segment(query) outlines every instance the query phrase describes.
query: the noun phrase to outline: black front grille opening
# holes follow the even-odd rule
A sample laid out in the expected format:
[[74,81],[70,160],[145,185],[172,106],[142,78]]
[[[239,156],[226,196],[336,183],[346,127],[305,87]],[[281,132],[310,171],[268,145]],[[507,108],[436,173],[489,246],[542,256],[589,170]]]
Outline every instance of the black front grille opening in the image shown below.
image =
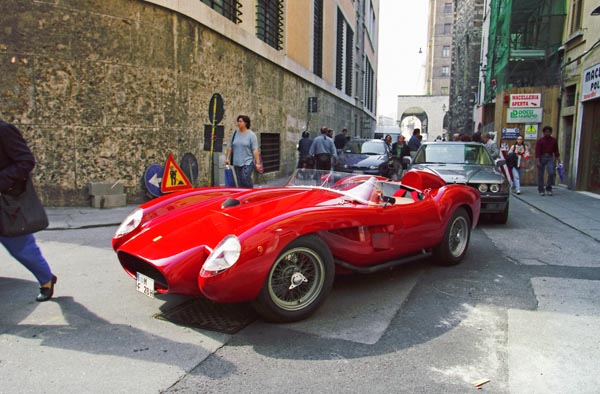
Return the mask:
[[171,309],[155,315],[156,318],[187,327],[197,328],[220,332],[228,334],[235,334],[248,325],[257,319],[257,314],[249,303],[227,304],[222,304],[216,303],[205,298],[196,298],[184,302]]
[[145,261],[129,254],[124,252],[119,252],[118,256],[122,266],[128,273],[135,277],[138,272],[153,279],[155,282],[155,290],[167,291],[169,286],[167,281],[160,271]]

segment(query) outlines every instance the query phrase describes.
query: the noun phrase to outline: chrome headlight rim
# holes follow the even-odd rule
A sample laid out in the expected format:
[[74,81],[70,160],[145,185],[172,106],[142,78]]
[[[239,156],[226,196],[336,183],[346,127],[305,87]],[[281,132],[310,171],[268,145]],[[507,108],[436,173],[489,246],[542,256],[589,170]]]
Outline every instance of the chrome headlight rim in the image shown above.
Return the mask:
[[143,216],[143,209],[139,208],[136,208],[124,219],[118,228],[115,234],[114,238],[119,238],[124,236],[130,233],[136,229],[140,224],[142,220]]
[[241,252],[241,244],[237,236],[233,235],[226,235],[212,251],[204,263],[200,272],[201,277],[207,277],[216,275],[232,267],[239,259]]
[[480,193],[484,193],[488,192],[488,185],[484,183],[482,183],[478,185],[477,188],[478,189]]

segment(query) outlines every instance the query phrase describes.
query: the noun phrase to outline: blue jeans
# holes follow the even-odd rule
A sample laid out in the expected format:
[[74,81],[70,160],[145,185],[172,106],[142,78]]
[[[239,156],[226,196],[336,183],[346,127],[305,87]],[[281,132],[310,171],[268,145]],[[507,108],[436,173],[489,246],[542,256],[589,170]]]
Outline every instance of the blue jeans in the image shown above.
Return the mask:
[[247,188],[253,188],[252,175],[254,169],[254,165],[252,163],[251,165],[237,166],[234,167],[235,169],[238,183],[238,187]]
[[39,284],[42,285],[46,283],[52,279],[52,272],[46,260],[42,255],[40,250],[36,243],[35,238],[33,234],[28,234],[26,235],[11,237],[0,236],[0,241],[10,254],[31,272],[36,278]]
[[554,183],[555,173],[555,163],[553,155],[542,155],[540,158],[540,167],[538,167],[537,181],[538,189],[540,193],[544,192],[544,173],[547,172],[547,180],[545,188],[546,191],[552,191],[552,187]]
[[512,172],[514,185],[516,191],[519,192],[521,191],[520,180],[520,168],[518,167],[512,167],[511,172]]

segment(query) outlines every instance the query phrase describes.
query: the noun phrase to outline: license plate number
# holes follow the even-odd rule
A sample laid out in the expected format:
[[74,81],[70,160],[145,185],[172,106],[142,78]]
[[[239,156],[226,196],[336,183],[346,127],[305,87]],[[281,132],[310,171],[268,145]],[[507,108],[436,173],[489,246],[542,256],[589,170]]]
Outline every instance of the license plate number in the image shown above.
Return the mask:
[[154,298],[154,281],[153,279],[138,272],[136,275],[136,290],[142,293],[151,298]]

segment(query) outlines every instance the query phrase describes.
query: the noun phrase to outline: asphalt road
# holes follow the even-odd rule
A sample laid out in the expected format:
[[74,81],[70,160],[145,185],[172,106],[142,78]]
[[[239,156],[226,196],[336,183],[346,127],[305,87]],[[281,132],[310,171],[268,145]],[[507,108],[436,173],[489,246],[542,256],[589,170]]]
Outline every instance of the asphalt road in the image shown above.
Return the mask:
[[419,262],[369,276],[356,275],[336,278],[334,288],[322,310],[306,321],[280,326],[257,321],[234,336],[183,327],[154,318],[155,314],[180,302],[181,298],[168,295],[152,300],[135,291],[133,281],[123,273],[109,243],[114,227],[41,232],[38,243],[59,277],[55,302],[35,303],[36,285],[30,274],[0,250],[0,393],[106,393],[308,393],[465,393],[475,389],[472,382],[489,379],[482,387],[482,392],[505,393],[597,393],[600,381],[596,368],[600,357],[600,263],[598,242],[513,198],[508,226],[483,223],[474,231],[468,255],[461,265],[448,268]]

